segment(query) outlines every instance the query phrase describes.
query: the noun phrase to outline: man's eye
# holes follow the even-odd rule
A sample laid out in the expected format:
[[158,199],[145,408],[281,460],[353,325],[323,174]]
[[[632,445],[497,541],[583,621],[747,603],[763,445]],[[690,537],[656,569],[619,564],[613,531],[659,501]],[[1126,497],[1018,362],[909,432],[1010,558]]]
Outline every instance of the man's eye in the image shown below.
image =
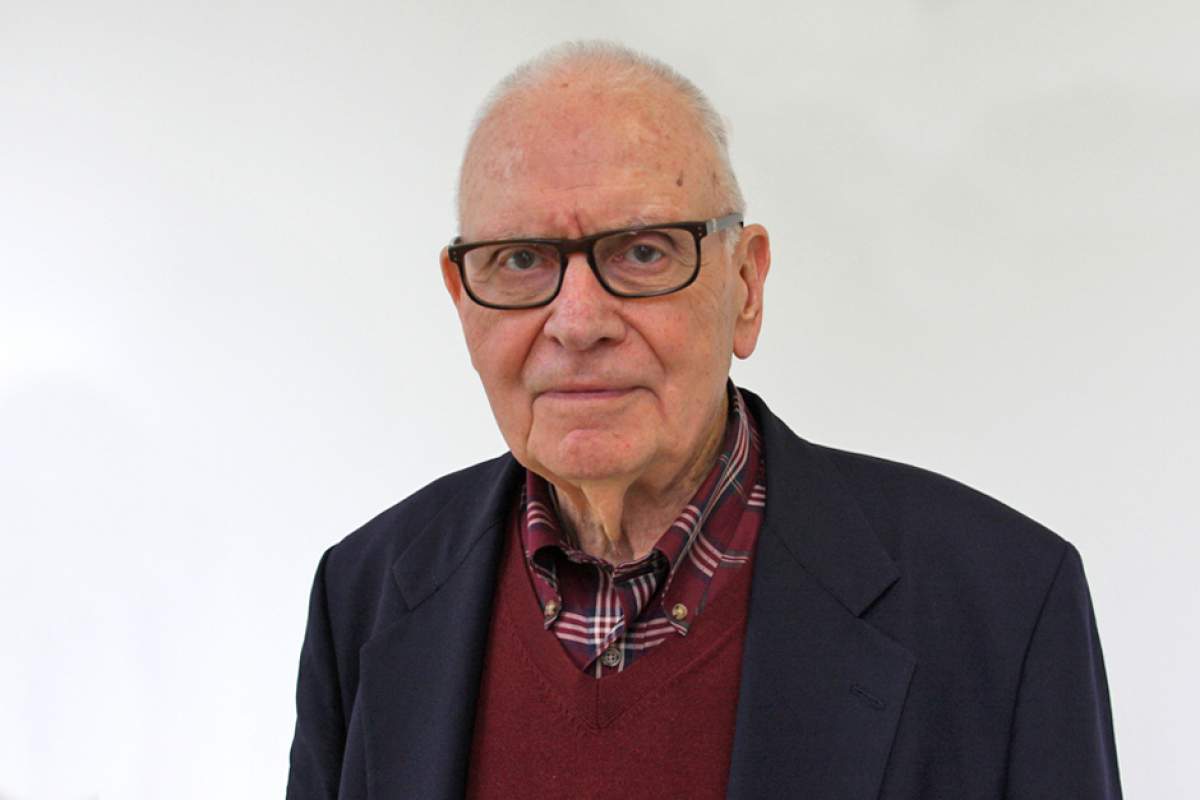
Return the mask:
[[626,260],[642,265],[649,265],[661,260],[664,256],[662,250],[655,246],[643,243],[638,243],[630,247],[625,253]]
[[524,249],[520,249],[511,251],[502,255],[501,262],[503,267],[517,271],[527,271],[537,266],[540,260],[539,254],[532,250]]

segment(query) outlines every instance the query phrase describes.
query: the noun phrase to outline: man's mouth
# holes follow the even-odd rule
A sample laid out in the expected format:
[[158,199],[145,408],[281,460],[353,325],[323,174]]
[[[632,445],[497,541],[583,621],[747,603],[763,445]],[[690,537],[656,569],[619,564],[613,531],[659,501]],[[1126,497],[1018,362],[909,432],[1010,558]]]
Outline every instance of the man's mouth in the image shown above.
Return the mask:
[[587,384],[581,383],[560,385],[542,392],[541,396],[549,399],[581,401],[615,399],[622,397],[634,391],[634,387],[625,386],[621,387],[597,384]]

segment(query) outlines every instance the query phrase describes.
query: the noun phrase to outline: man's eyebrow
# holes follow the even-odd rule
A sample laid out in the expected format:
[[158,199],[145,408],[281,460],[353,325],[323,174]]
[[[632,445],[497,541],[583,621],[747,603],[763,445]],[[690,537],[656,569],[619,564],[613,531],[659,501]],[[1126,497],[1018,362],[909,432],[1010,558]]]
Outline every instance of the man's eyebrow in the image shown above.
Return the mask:
[[[661,224],[678,221],[639,215],[632,215],[617,220],[600,228],[583,233],[584,237],[592,235],[596,233]],[[532,233],[527,230],[520,230],[506,229],[493,234],[489,234],[485,237],[479,237],[474,240],[483,241],[515,240],[526,239],[573,239],[578,237],[569,237],[545,233]]]
[[639,215],[633,215],[605,229],[611,230],[634,227],[639,227],[648,225],[661,224],[668,222],[669,220],[646,217]]

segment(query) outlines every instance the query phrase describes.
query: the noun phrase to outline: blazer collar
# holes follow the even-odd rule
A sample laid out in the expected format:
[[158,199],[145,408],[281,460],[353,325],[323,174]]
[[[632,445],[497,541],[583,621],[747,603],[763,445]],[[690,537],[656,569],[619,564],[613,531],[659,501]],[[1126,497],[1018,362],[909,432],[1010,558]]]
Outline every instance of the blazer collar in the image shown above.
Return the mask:
[[392,565],[392,572],[407,606],[412,611],[445,583],[458,568],[481,539],[497,533],[505,524],[524,470],[511,454],[507,453],[483,466],[484,470],[476,484],[469,487],[448,503],[430,521]]
[[472,729],[505,524],[522,470],[509,454],[472,470],[474,480],[456,496],[446,497],[442,508],[391,565],[405,607],[384,623],[360,650],[359,688],[355,711],[362,737],[350,743],[363,748],[368,797],[379,800],[414,797],[447,798],[463,796],[467,773]]
[[780,537],[784,546],[806,570],[853,615],[860,615],[900,577],[896,566],[869,525],[858,504],[827,457],[815,446],[797,436],[785,423],[772,413],[757,395],[743,389],[742,393],[762,428],[768,488],[764,527]]
[[767,486],[766,511],[754,557],[750,607],[745,637],[728,793],[730,800],[764,797],[803,796],[811,800],[866,800],[877,798],[916,661],[912,653],[861,617],[898,579],[900,573],[867,522],[854,497],[823,450],[795,436],[754,394],[744,393],[763,430]]
[[[769,494],[763,524],[781,537],[785,547],[851,614],[860,615],[899,577],[898,571],[830,461],[815,446],[797,436],[755,393],[741,389],[744,398],[759,422],[763,435]],[[451,576],[482,537],[505,524],[524,470],[509,453],[489,462],[475,487],[468,488],[434,516],[392,566],[393,575],[410,610],[416,608]],[[461,535],[446,536],[447,530]]]

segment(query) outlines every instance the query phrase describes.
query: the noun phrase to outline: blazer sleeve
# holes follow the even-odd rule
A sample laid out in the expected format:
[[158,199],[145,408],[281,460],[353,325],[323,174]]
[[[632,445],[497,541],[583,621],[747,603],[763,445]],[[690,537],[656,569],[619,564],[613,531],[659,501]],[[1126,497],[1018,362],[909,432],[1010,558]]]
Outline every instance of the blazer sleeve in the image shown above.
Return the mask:
[[1075,798],[1082,800],[1120,800],[1121,794],[1107,681],[1093,609],[1079,553],[1068,544],[1045,600],[1026,653],[1014,712],[1006,797],[1012,800]]
[[330,551],[326,551],[318,566],[311,591],[307,624],[301,652],[296,695],[297,717],[294,737],[290,753],[290,768],[286,796],[290,800],[331,800],[337,797],[346,735],[346,723],[341,696],[337,663],[327,601],[326,570]]

